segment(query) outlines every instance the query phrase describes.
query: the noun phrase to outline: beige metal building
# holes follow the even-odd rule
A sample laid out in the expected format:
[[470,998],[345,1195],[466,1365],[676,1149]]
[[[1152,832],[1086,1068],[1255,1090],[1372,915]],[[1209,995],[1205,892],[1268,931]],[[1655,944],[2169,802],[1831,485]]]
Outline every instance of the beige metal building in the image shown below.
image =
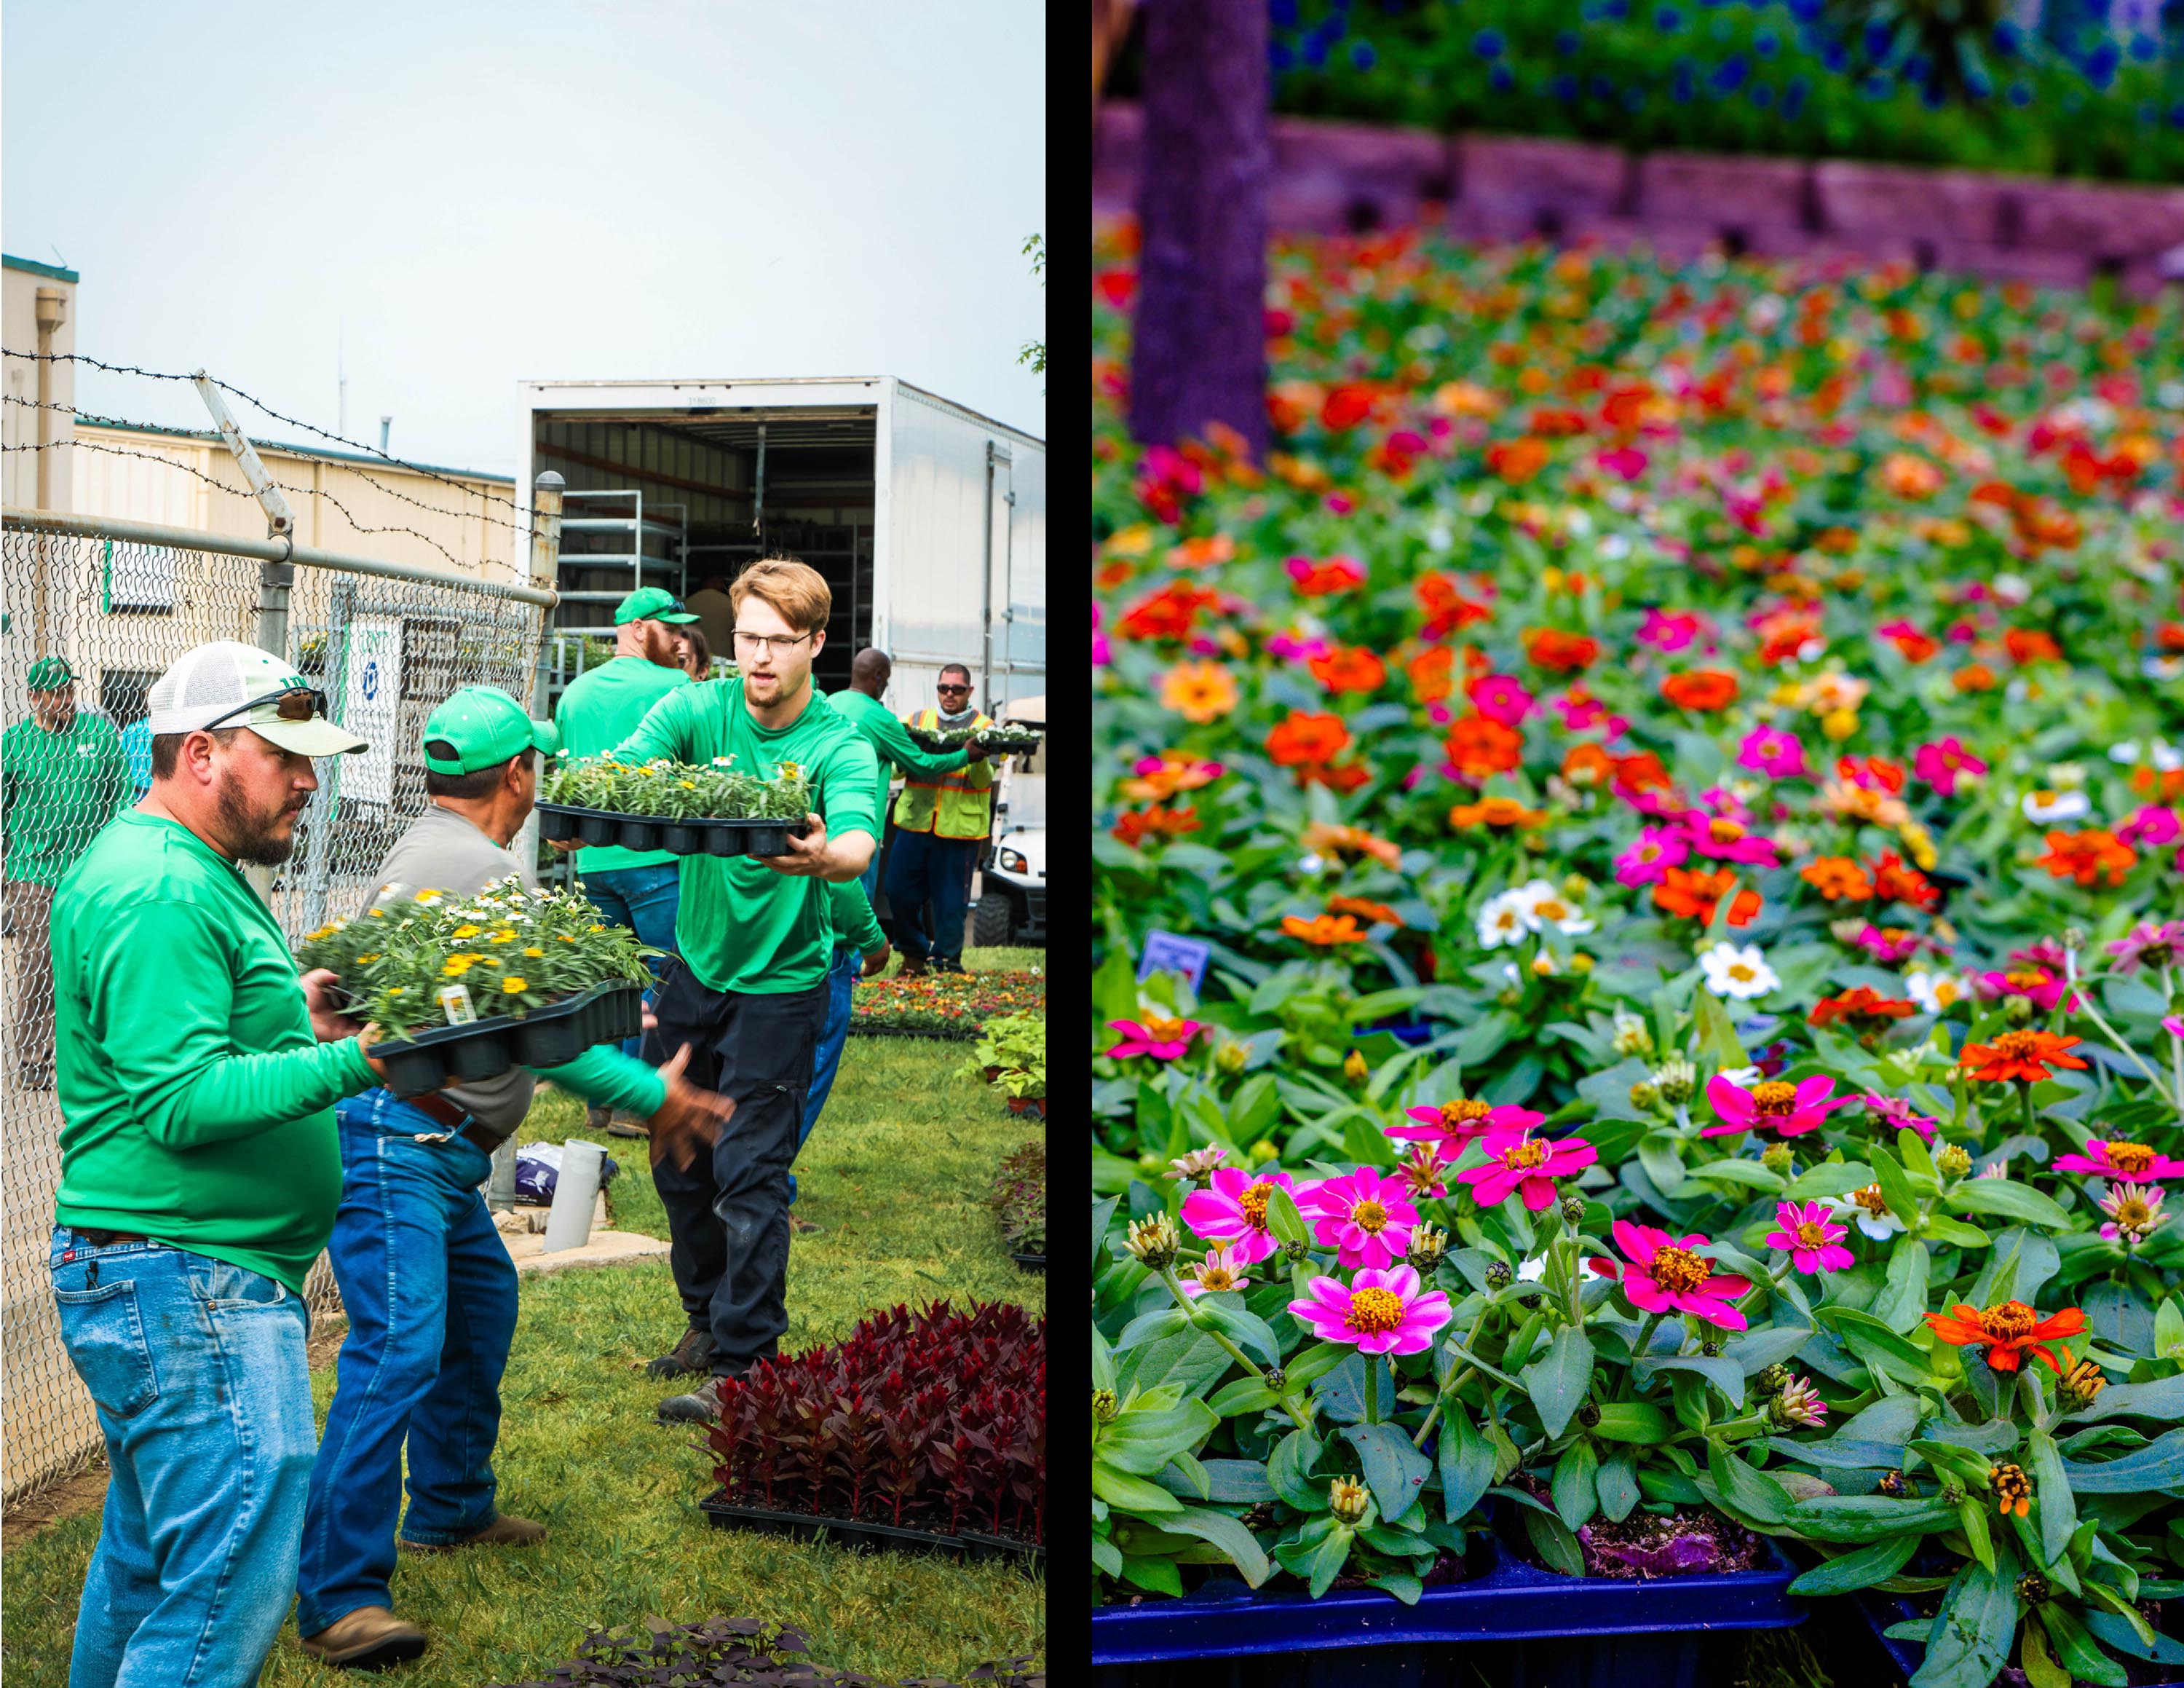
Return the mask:
[[[61,445],[44,451],[16,449],[36,444],[42,439],[65,440],[71,433],[75,391],[74,365],[60,363],[42,366],[46,385],[41,387],[42,366],[34,359],[13,355],[22,352],[71,353],[75,350],[76,272],[59,266],[8,256],[0,259],[0,343],[8,353],[0,376],[8,402],[0,405],[0,441],[10,449],[0,456],[0,492],[9,506],[70,509],[69,450]],[[40,461],[47,460],[47,500],[39,497]],[[58,409],[41,410],[36,405],[41,397]]]

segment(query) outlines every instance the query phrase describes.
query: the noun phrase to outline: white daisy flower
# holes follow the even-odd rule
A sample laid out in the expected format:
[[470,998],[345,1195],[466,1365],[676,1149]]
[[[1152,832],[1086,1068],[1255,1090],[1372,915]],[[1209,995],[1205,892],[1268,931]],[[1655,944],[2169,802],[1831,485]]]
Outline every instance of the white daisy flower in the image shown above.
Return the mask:
[[1595,924],[1554,883],[1540,877],[1507,895],[1519,899],[1525,925],[1535,932],[1552,924],[1566,935],[1591,931]]
[[1739,1068],[1721,1070],[1719,1076],[1741,1088],[1749,1090],[1760,1082],[1763,1076],[1759,1068],[1754,1065]]
[[1479,943],[1490,948],[1519,942],[1527,933],[1526,903],[1522,892],[1510,891],[1495,895],[1482,907],[1477,917],[1477,929]]
[[2022,577],[2006,573],[1996,575],[1991,584],[1995,597],[2003,603],[2014,607],[2025,602],[2031,595],[2031,584]]
[[1903,975],[1903,988],[1912,999],[1927,1012],[1937,1014],[1946,1011],[1953,1003],[1964,996],[1965,987],[1961,979],[1951,974],[1915,970]]
[[2028,821],[2043,824],[2077,819],[2089,812],[2090,803],[2083,791],[2042,789],[2026,793],[2020,803],[2021,812]]
[[1781,982],[1757,946],[1736,946],[1724,940],[1699,956],[1708,989],[1719,997],[1756,999],[1777,988]]
[[1880,1239],[1906,1231],[1905,1223],[1886,1208],[1877,1183],[1836,1199],[1832,1216],[1838,1221],[1853,1221],[1867,1237]]
[[1546,1255],[1541,1255],[1522,1261],[1516,1270],[1515,1277],[1518,1282],[1538,1282],[1542,1280]]

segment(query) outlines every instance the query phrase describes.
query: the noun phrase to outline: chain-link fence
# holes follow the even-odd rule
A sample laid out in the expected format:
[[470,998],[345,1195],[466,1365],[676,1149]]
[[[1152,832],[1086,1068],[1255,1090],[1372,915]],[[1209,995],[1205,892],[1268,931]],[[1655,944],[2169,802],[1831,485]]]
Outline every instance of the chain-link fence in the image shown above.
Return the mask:
[[[48,919],[54,886],[115,813],[141,798],[152,781],[147,701],[151,684],[187,649],[220,638],[276,647],[328,696],[330,714],[370,742],[368,752],[325,759],[287,864],[258,873],[270,908],[291,938],[361,908],[385,855],[425,803],[421,742],[426,716],[462,685],[492,684],[529,700],[541,646],[543,593],[481,580],[420,578],[412,571],[365,572],[301,552],[285,592],[276,584],[286,574],[206,534],[158,543],[165,530],[67,517],[53,523],[10,510],[0,535],[0,1494],[11,1501],[86,1466],[102,1446],[94,1409],[63,1348],[51,1292],[47,1251],[60,1168],[60,1119],[52,1074],[53,1024]],[[333,1277],[322,1255],[307,1284],[314,1311],[338,1307]]]

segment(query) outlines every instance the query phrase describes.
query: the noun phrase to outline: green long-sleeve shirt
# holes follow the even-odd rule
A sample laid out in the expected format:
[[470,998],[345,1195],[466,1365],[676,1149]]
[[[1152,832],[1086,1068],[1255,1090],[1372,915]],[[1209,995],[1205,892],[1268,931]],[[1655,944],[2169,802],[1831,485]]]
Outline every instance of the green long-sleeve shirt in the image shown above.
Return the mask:
[[838,947],[853,947],[861,957],[882,947],[887,939],[860,881],[853,880],[827,885],[831,919]]
[[297,1294],[330,1234],[343,1182],[333,1103],[378,1084],[354,1039],[317,1042],[285,934],[239,870],[179,823],[130,810],[117,815],[61,880],[53,907],[52,936],[62,1171],[55,1212],[58,1223],[135,1232],[275,1277]]
[[966,750],[935,753],[923,749],[911,737],[906,726],[877,699],[854,689],[824,696],[829,707],[850,723],[873,747],[884,769],[889,764],[904,773],[936,776],[961,769],[970,761]]
[[53,887],[132,791],[126,758],[118,731],[110,721],[78,708],[67,728],[50,731],[34,719],[20,720],[0,735],[0,830],[5,834],[4,877],[8,880]]

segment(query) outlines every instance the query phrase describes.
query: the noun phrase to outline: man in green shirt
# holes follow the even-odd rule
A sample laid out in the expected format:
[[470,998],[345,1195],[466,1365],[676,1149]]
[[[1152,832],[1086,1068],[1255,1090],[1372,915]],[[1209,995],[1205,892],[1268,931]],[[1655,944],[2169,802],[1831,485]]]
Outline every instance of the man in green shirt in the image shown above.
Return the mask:
[[75,707],[76,675],[65,659],[47,657],[32,664],[25,680],[33,715],[0,733],[0,830],[5,833],[4,869],[0,869],[0,925],[13,942],[14,1049],[20,1083],[28,1089],[52,1090],[54,1018],[49,943],[50,913],[55,887],[70,866],[86,850],[130,791],[126,758],[112,722]]
[[[876,647],[866,647],[852,658],[850,690],[827,696],[828,705],[853,724],[872,746],[878,758],[883,782],[891,778],[890,771],[932,778],[953,773],[985,758],[985,749],[975,741],[961,750],[938,754],[923,749],[911,737],[906,726],[882,701],[891,678],[892,659]],[[878,852],[861,880],[868,902],[876,897],[882,864]]]
[[[574,757],[610,752],[632,733],[655,701],[690,680],[677,662],[674,630],[698,620],[661,588],[644,588],[625,597],[615,613],[618,630],[615,657],[581,675],[565,690],[554,713],[563,749]],[[681,858],[666,851],[638,852],[615,846],[589,846],[576,852],[574,858],[586,894],[610,922],[634,931],[643,944],[669,952],[674,950]],[[594,1105],[588,1112],[587,1126],[620,1137],[644,1137],[643,1125],[631,1116]],[[624,1054],[636,1057],[639,1039],[624,1044]]]
[[367,748],[324,718],[325,699],[279,657],[225,640],[191,650],[162,676],[150,694],[154,780],[144,802],[115,818],[59,880],[52,910],[61,1172],[50,1259],[63,1340],[98,1411],[111,1472],[100,1535],[76,1618],[70,1681],[254,1683],[292,1599],[315,1439],[306,1340],[305,1274],[331,1234],[342,1179],[332,1105],[384,1081],[363,1029],[330,1009],[320,972],[298,980],[286,936],[237,864],[279,864],[292,854],[297,819],[317,785],[311,758]]
[[672,1266],[692,1333],[710,1332],[711,1376],[696,1389],[661,1404],[663,1418],[717,1419],[719,1382],[775,1355],[786,1323],[788,1178],[827,1002],[827,976],[836,936],[826,886],[858,879],[876,847],[880,784],[876,757],[863,739],[814,691],[811,665],[823,646],[832,593],[816,570],[784,559],[759,559],[732,585],[738,677],[676,689],[659,701],[616,754],[631,763],[663,757],[701,765],[727,757],[738,770],[771,778],[794,766],[811,786],[810,832],[774,858],[688,857],[683,865],[677,948],[660,988],[648,1057],[688,1041],[694,1082],[734,1099],[737,1112],[713,1149],[687,1170],[658,1166],[655,1179],[670,1221]]

